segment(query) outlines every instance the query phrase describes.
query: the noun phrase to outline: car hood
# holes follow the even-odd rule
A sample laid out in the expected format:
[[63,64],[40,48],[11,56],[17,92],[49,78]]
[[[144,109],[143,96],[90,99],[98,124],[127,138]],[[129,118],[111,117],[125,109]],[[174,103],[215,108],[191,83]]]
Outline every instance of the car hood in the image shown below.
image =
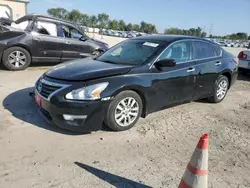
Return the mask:
[[93,60],[93,59],[89,57],[90,58],[79,59],[66,62],[53,67],[53,68],[49,70],[44,74],[47,76],[51,78],[70,81],[83,81],[87,80],[100,78],[110,76],[122,74],[124,74],[131,70],[132,66],[126,65],[114,64]]
[[106,43],[92,38],[89,40],[92,40],[95,44],[99,46],[106,51],[107,49],[108,51],[109,45]]

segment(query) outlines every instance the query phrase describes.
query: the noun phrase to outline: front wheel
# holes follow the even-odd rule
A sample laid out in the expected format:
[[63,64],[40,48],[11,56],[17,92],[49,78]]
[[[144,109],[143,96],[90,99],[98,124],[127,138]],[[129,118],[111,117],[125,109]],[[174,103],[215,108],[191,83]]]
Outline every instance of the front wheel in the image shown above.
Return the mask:
[[25,49],[21,47],[10,47],[4,51],[2,60],[3,64],[7,69],[15,71],[18,70],[23,70],[27,68],[30,65],[31,61],[31,57],[28,51]]
[[110,104],[104,121],[106,125],[115,131],[122,131],[127,130],[134,126],[140,117],[142,113],[142,107],[143,107],[141,98],[140,97],[136,92],[132,91],[123,91],[116,96]]
[[214,103],[218,103],[222,101],[225,97],[227,93],[229,86],[229,81],[227,77],[223,75],[220,75],[217,79],[215,84],[214,86],[214,90],[213,97],[212,95],[209,99],[208,97],[209,101],[210,101]]

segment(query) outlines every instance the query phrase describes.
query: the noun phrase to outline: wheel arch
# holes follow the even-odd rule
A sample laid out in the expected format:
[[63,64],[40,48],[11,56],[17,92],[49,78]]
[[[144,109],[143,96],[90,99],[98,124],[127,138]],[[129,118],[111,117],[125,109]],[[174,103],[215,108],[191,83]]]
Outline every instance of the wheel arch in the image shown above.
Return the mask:
[[228,70],[224,70],[226,71],[223,71],[220,75],[226,76],[228,78],[229,82],[229,88],[230,90],[232,79],[232,73]]
[[8,47],[4,49],[4,52],[2,54],[3,57],[3,54],[6,50],[12,47],[19,47],[23,48],[29,52],[31,58],[32,58],[31,49],[26,45],[19,43],[17,44],[9,45]]
[[145,92],[143,92],[143,90],[142,86],[127,86],[123,87],[116,91],[113,95],[114,96],[115,96],[120,93],[124,91],[129,91],[127,90],[133,91],[139,95],[142,101],[143,106],[142,113],[141,117],[145,118],[147,116],[148,112],[147,113],[148,109],[147,111],[148,106],[147,102],[147,98],[145,94]]

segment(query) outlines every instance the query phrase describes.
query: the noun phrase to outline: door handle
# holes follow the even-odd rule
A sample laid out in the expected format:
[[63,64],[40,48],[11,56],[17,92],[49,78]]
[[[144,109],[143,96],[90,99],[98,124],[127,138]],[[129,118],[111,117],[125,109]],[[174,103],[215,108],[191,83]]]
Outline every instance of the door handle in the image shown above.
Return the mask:
[[65,43],[68,44],[72,44],[70,42],[66,41]]
[[195,70],[195,68],[191,68],[187,70],[188,74],[190,72],[194,72]]
[[218,62],[214,64],[217,66],[221,65],[221,62]]
[[39,42],[42,40],[39,38],[35,38],[33,39]]

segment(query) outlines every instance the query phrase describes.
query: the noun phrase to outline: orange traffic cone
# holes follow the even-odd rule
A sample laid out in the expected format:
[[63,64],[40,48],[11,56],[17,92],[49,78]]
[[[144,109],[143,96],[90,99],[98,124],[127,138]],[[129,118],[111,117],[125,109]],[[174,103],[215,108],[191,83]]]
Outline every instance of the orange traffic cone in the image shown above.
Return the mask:
[[207,188],[208,186],[208,136],[207,134],[203,134],[199,141],[199,142],[193,154],[184,174],[180,184],[178,188]]

